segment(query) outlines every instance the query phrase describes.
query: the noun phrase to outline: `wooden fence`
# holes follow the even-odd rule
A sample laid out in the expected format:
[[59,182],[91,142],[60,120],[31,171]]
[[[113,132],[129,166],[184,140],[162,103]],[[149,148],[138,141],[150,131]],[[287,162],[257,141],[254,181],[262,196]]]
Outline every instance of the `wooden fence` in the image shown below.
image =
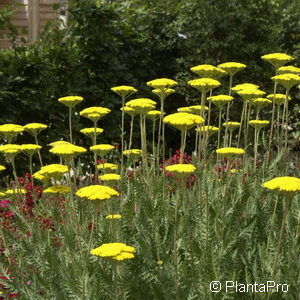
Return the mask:
[[[17,3],[21,4],[21,6],[18,6],[15,11],[11,18],[12,23],[19,29],[26,29],[27,34],[24,36],[29,43],[32,43],[38,39],[41,32],[45,24],[50,21],[54,20],[58,17],[56,12],[53,9],[53,5],[59,2],[59,0],[0,0],[0,9],[6,5]],[[0,48],[7,48],[11,46],[10,42],[6,35],[7,31],[4,31],[4,37],[0,39]]]

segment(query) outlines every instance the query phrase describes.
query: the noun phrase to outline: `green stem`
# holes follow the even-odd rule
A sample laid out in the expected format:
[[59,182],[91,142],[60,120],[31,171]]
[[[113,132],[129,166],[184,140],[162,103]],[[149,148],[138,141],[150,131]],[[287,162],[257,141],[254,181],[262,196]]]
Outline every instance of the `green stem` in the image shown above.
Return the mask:
[[73,143],[72,134],[72,108],[70,105],[69,110],[69,129],[70,137],[70,141],[71,145]]
[[[277,89],[277,83],[275,80],[273,94],[272,112],[271,125],[271,129],[269,139],[269,151],[271,150],[273,134],[274,121],[275,113],[275,96]],[[276,73],[275,75],[277,75],[277,70]],[[269,159],[269,156],[268,157]]]
[[131,115],[130,130],[129,145],[129,151],[131,148],[132,142],[133,128],[134,116],[135,118],[134,114],[132,117]]
[[220,143],[221,126],[222,110],[222,109],[220,106],[219,111],[219,121],[218,125],[219,127],[218,134],[217,149],[219,149]]
[[238,135],[237,147],[241,146],[240,145],[240,140],[242,128],[243,126],[244,118],[247,108],[247,100],[243,100],[243,107],[240,121],[240,125]]
[[126,97],[122,96],[122,116],[121,133],[121,170],[123,170],[124,158],[123,152],[124,150],[124,110],[125,102],[125,98]]
[[[41,167],[43,167],[43,164],[41,155],[40,150],[38,150],[38,154]],[[40,145],[38,143],[37,135],[34,135],[36,145]]]

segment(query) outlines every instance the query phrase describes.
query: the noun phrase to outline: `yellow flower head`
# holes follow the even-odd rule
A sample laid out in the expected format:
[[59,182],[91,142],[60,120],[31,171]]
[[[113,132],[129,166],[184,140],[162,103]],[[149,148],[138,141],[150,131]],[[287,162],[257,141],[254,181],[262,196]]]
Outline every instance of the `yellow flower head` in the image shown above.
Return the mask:
[[247,67],[246,66],[246,65],[241,63],[235,62],[228,62],[220,64],[219,63],[218,67],[225,71],[231,76],[235,75],[237,72]]
[[152,92],[157,95],[160,99],[163,99],[172,94],[176,91],[175,90],[170,88],[164,88],[166,89],[161,90],[163,89],[153,89]]
[[5,194],[7,195],[11,195],[26,194],[27,192],[27,190],[23,188],[18,188],[14,189],[9,189],[5,191]]
[[89,185],[91,186],[87,186],[80,189],[76,192],[76,196],[86,199],[95,201],[96,200],[106,200],[111,198],[115,196],[119,196],[119,193],[115,190],[110,187],[101,185]]
[[192,105],[194,106],[189,106],[189,108],[191,112],[191,113],[199,115],[204,111],[208,111],[206,110],[210,109],[206,106],[198,105]]
[[274,190],[282,193],[291,195],[300,191],[300,179],[295,177],[283,176],[285,177],[277,177],[273,179],[262,184],[263,187],[268,189],[270,190]]
[[110,163],[102,163],[97,165],[97,169],[107,171],[111,171],[116,170],[118,169],[118,165]]
[[66,194],[70,192],[71,190],[72,189],[68,186],[60,185],[55,185],[53,186],[52,186],[44,190],[43,193],[50,194]]
[[300,76],[295,74],[290,73],[286,73],[284,74],[278,75],[271,77],[272,80],[283,86],[287,89],[289,89],[295,85],[299,84],[300,82]]
[[240,148],[230,147],[226,147],[224,148],[220,148],[216,150],[217,154],[222,157],[228,157],[236,155],[243,155],[245,152],[245,150]]
[[216,96],[212,96],[207,98],[207,100],[212,102],[214,104],[220,109],[222,109],[224,105],[228,103],[229,102],[233,101],[234,98],[232,96],[226,95],[218,95]]
[[83,97],[77,96],[65,96],[67,97],[62,97],[58,99],[59,102],[65,105],[70,108],[72,108],[76,105],[84,100]]
[[14,124],[2,124],[4,125],[0,125],[0,133],[4,138],[10,142],[12,139],[20,133],[24,131],[24,130],[23,126]]
[[119,214],[114,214],[106,216],[106,219],[121,219],[122,216]]
[[136,92],[137,92],[137,89],[133,88],[135,87],[123,85],[121,86],[119,86],[111,88],[112,91],[116,93],[122,98],[124,99],[130,96]]
[[181,177],[183,177],[188,176],[196,171],[196,167],[194,165],[190,164],[172,164],[174,165],[169,165],[165,167],[166,171],[170,172],[174,174],[174,176]]
[[199,78],[201,79],[196,79],[188,81],[188,84],[197,89],[201,92],[205,93],[211,90],[220,86],[221,84],[220,82],[214,79],[208,78]]
[[139,98],[137,99],[131,100],[126,103],[126,106],[132,108],[139,114],[146,115],[147,113],[155,108],[156,102],[147,98]]
[[255,98],[250,100],[251,104],[254,106],[258,109],[260,109],[272,103],[272,101],[266,98]]
[[115,149],[115,147],[111,145],[107,144],[98,144],[100,145],[95,145],[90,147],[90,150],[100,156],[102,156],[106,155],[106,154],[114,149]]
[[136,116],[137,113],[136,113],[135,109],[134,109],[130,107],[125,106],[125,107],[120,108],[120,110],[125,112],[126,113],[130,116],[132,117]]
[[52,147],[60,146],[65,145],[73,145],[69,142],[65,141],[57,141],[53,142],[49,144],[48,145]]
[[284,53],[270,53],[272,54],[267,54],[261,57],[264,60],[268,62],[274,66],[277,69],[285,64],[295,59],[291,56]]
[[153,121],[157,120],[160,116],[161,114],[161,112],[157,110],[152,110],[147,113],[147,117],[151,119]]
[[202,64],[204,65],[200,65],[190,68],[192,72],[193,72],[200,76],[200,77],[216,79],[219,79],[227,74],[227,72],[226,72],[220,68],[213,66],[214,65]]
[[113,173],[109,173],[109,174],[100,175],[99,178],[101,181],[105,182],[114,183],[118,182],[121,178],[122,177],[118,174]]
[[85,128],[80,130],[80,132],[84,134],[90,138],[92,139],[94,138],[94,134],[96,134],[96,136],[97,136],[102,133],[103,133],[103,129],[101,128],[96,128],[92,127],[90,128]]
[[163,90],[164,91],[166,89],[171,88],[178,85],[178,82],[175,81],[167,78],[159,78],[161,79],[157,79],[150,81],[147,82],[147,85],[155,89]]
[[255,128],[259,129],[267,126],[267,124],[268,126],[270,122],[266,120],[251,120],[250,119],[249,124]]
[[177,111],[180,112],[192,113],[191,109],[189,108],[191,107],[181,107],[177,108]]
[[[286,96],[283,94],[270,94],[266,96],[266,98],[274,102],[275,102],[276,105],[280,105],[279,106],[284,104]],[[289,96],[288,95],[287,100],[291,100],[291,97]]]
[[31,134],[31,135],[35,136],[41,132],[41,131],[45,130],[48,126],[44,124],[40,123],[29,123],[23,126],[24,130]]
[[201,117],[194,114],[179,112],[177,113],[171,114],[165,117],[163,120],[164,123],[168,124],[173,126],[179,130],[186,130],[190,129],[195,126],[204,123],[204,119]]
[[53,147],[49,152],[53,153],[53,154],[57,155],[62,158],[67,162],[65,163],[70,163],[71,160],[76,156],[86,152],[87,151],[85,148],[71,144],[67,144],[65,145],[61,145]]
[[52,164],[44,166],[39,170],[39,171],[33,174],[33,177],[37,179],[42,181],[46,181],[50,179],[50,178],[54,178],[58,179],[61,178],[62,175],[68,172],[68,166],[63,165],[59,164]]
[[291,66],[283,66],[278,69],[278,74],[283,74],[287,73],[292,74],[300,75],[300,69],[299,67]]
[[250,100],[256,98],[262,97],[266,94],[265,92],[258,89],[248,88],[250,89],[245,89],[237,91],[237,94],[241,96],[244,100]]
[[80,110],[80,115],[89,119],[93,121],[94,122],[96,122],[101,118],[111,112],[111,110],[107,108],[101,107],[90,107],[85,109],[81,111]]
[[240,90],[251,89],[259,89],[259,86],[251,83],[245,83],[241,84],[238,84],[230,89],[236,92]]
[[135,248],[127,245],[123,243],[106,243],[108,244],[103,244],[99,247],[91,250],[90,254],[102,257],[119,261],[122,261],[126,259],[130,259],[134,258],[134,253],[136,252]]
[[127,156],[132,159],[139,159],[137,158],[141,157],[142,153],[142,150],[140,149],[132,149],[128,150],[125,150],[123,151],[123,155]]
[[6,167],[2,165],[0,165],[0,171],[2,171],[6,170]]
[[240,126],[240,123],[238,122],[226,122],[222,124],[224,125],[222,126],[226,127],[231,131],[232,131]]
[[32,155],[42,148],[41,146],[34,144],[24,144],[20,146],[21,151],[25,152],[26,154],[30,156]]
[[210,126],[198,126],[195,130],[199,132],[200,133],[207,133],[209,137],[213,135],[215,133],[219,131],[219,128],[218,127]]
[[0,148],[0,152],[3,152],[8,159],[13,159],[17,154],[21,152],[21,146],[16,144],[7,144],[5,145],[1,145]]

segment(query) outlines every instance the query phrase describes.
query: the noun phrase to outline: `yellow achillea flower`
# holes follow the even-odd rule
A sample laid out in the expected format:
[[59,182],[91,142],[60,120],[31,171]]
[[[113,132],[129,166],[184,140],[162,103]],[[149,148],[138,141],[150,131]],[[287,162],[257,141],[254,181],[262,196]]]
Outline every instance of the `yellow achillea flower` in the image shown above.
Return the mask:
[[85,109],[81,111],[80,110],[80,115],[89,119],[93,121],[94,122],[96,122],[101,118],[111,112],[111,110],[107,108],[101,107],[89,107]]
[[18,188],[14,189],[9,189],[5,191],[5,194],[8,195],[25,194],[27,193],[27,190],[23,188]]
[[60,185],[55,185],[53,186],[52,186],[44,190],[43,193],[52,194],[66,194],[70,192],[71,190],[72,189],[68,186]]
[[219,68],[212,65],[204,64],[200,65],[198,65],[190,68],[191,71],[195,73],[201,77],[207,78],[218,79],[227,74],[228,73],[220,68]]
[[300,82],[300,76],[295,74],[290,73],[286,73],[284,74],[278,75],[271,77],[272,80],[283,86],[287,89],[289,89],[295,85],[299,84]]
[[4,125],[0,125],[0,133],[4,138],[10,142],[12,139],[20,133],[24,131],[24,130],[23,126],[14,124],[2,124]]
[[119,214],[112,214],[114,215],[110,215],[106,216],[106,219],[120,219],[122,216]]
[[255,98],[250,100],[251,104],[257,108],[258,109],[260,109],[266,106],[267,105],[272,103],[272,101],[266,98]]
[[48,145],[52,147],[60,146],[65,145],[73,145],[69,142],[65,141],[57,141],[53,142],[49,144]]
[[[266,96],[266,98],[274,102],[275,102],[276,105],[280,105],[279,106],[284,104],[285,102],[285,98],[287,97],[283,94],[270,94]],[[292,97],[288,96],[287,100],[291,100],[291,98]]]
[[157,119],[158,119],[161,114],[161,112],[157,110],[152,110],[147,113],[147,117],[151,119],[153,121]]
[[0,198],[7,196],[6,195],[5,193],[1,192],[0,193]]
[[126,107],[126,106],[119,109],[122,111],[123,111],[129,115],[129,116],[133,117],[138,113],[135,111],[136,110],[130,107]]
[[46,181],[50,179],[51,178],[60,178],[63,174],[67,173],[69,169],[67,166],[59,164],[49,164],[51,165],[44,166],[37,172],[33,174],[33,176],[34,178],[42,181]]
[[250,123],[249,124],[255,128],[262,128],[267,126],[267,124],[268,126],[270,122],[266,120],[252,120],[248,122]]
[[246,66],[246,65],[241,63],[235,62],[228,62],[220,64],[219,63],[218,67],[225,71],[231,76],[235,75],[237,72],[247,67]]
[[252,100],[250,99],[262,97],[267,93],[265,92],[255,88],[248,88],[250,89],[245,89],[237,91],[237,94],[241,96],[244,100]]
[[249,89],[259,89],[259,86],[251,83],[245,83],[241,84],[238,84],[231,89],[232,90],[236,92],[240,90]]
[[90,150],[100,156],[102,156],[106,155],[106,154],[114,149],[115,149],[115,147],[111,145],[107,144],[98,144],[100,145],[95,145],[90,147]]
[[130,158],[136,159],[140,157],[141,157],[142,153],[142,150],[140,149],[132,149],[128,150],[124,150],[123,153],[124,155],[129,157]]
[[118,169],[118,165],[110,163],[102,163],[97,165],[97,169],[103,170],[106,171],[116,170]]
[[135,88],[131,86],[121,85],[123,86],[119,86],[111,88],[112,91],[116,93],[122,98],[124,98],[124,99],[128,97],[138,91]]
[[101,128],[96,128],[92,127],[90,128],[85,128],[80,130],[80,132],[84,134],[90,138],[93,139],[94,137],[95,132],[97,137],[101,132],[102,134],[104,130]]
[[219,131],[219,128],[218,127],[210,126],[200,126],[195,129],[195,130],[199,132],[200,133],[208,133],[208,136],[210,136]]
[[180,112],[192,113],[191,109],[189,108],[191,107],[181,107],[177,108],[177,111]]
[[280,192],[287,192],[292,193],[299,192],[300,190],[300,179],[295,177],[283,176],[285,177],[277,177],[273,179],[262,184],[263,187],[268,189],[271,190],[276,190]]
[[24,144],[20,146],[21,151],[25,152],[26,154],[30,156],[32,155],[42,148],[40,145],[32,144]]
[[164,123],[168,124],[173,126],[179,130],[188,130],[197,125],[203,124],[204,123],[204,119],[202,117],[192,114],[180,112],[172,114],[171,114],[165,117],[163,120]]
[[65,145],[61,145],[53,147],[49,152],[50,152],[61,157],[68,163],[76,156],[80,154],[85,153],[87,150],[85,148],[71,144],[67,144]]
[[6,167],[2,165],[0,165],[0,171],[2,171],[6,170]]
[[220,109],[226,104],[229,102],[233,101],[234,98],[232,96],[226,95],[218,95],[216,96],[212,96],[207,98],[207,100],[212,102],[214,104]]
[[226,122],[222,124],[224,125],[222,126],[226,127],[231,131],[232,131],[237,128],[241,125],[239,122]]
[[127,245],[123,243],[106,243],[108,244],[103,244],[99,247],[91,250],[90,254],[102,257],[120,261],[127,259],[131,259],[134,258],[134,253],[136,252],[135,248]]
[[62,97],[58,99],[59,102],[67,106],[67,107],[72,108],[76,105],[84,100],[83,97],[79,96],[65,96],[67,97]]
[[147,85],[155,89],[165,90],[165,89],[173,87],[178,85],[178,82],[175,81],[167,78],[159,78],[161,79],[157,79],[150,81],[147,82]]
[[199,78],[201,79],[196,79],[188,81],[188,84],[197,89],[201,92],[205,93],[211,90],[220,86],[221,84],[220,82],[214,79],[208,78]]
[[300,69],[299,67],[291,66],[283,66],[278,69],[278,74],[284,74],[286,73],[299,75],[300,73]]
[[277,69],[285,64],[295,59],[291,56],[284,53],[270,53],[272,54],[267,54],[261,57],[264,60],[268,62],[274,66]]
[[132,108],[139,114],[140,114],[144,115],[155,108],[156,102],[150,99],[146,98],[140,98],[132,100],[131,100],[126,103],[126,106]]
[[4,145],[1,145],[0,148],[0,152],[3,152],[8,159],[13,159],[17,154],[21,152],[21,150],[20,145],[14,144],[8,144]]
[[209,109],[207,106],[197,105],[192,105],[194,106],[189,106],[189,108],[191,112],[191,113],[200,115],[203,110],[206,111]]
[[226,147],[224,148],[220,148],[216,150],[217,154],[221,156],[226,157],[236,155],[243,155],[245,152],[245,150],[240,148],[230,147]]
[[112,174],[108,174],[100,175],[99,178],[100,180],[106,182],[115,183],[121,179],[121,176],[118,174],[110,173]]
[[189,175],[196,171],[196,167],[194,165],[190,164],[172,164],[174,165],[169,165],[165,167],[165,170],[174,174],[174,176],[180,177],[184,177]]
[[76,196],[78,196],[78,197],[90,200],[106,200],[111,198],[115,196],[119,196],[119,193],[115,190],[110,187],[101,185],[89,185],[91,186],[87,186],[80,189],[76,192]]
[[44,124],[40,123],[29,123],[23,126],[24,130],[31,134],[31,135],[35,136],[41,132],[41,131],[45,130],[48,126]]
[[166,88],[162,90],[160,89],[154,89],[151,91],[159,97],[159,98],[166,97],[175,92],[175,90],[170,88]]

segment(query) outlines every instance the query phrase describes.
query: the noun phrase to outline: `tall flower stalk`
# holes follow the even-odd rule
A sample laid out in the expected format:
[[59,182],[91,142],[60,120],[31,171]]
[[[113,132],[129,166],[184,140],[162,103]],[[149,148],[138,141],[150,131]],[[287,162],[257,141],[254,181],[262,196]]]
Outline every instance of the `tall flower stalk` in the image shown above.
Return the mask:
[[123,169],[124,160],[123,151],[125,150],[124,147],[124,133],[125,135],[124,128],[124,114],[125,100],[138,91],[135,88],[131,86],[122,85],[124,86],[119,86],[111,88],[112,91],[116,93],[121,97],[122,103],[121,112],[122,110],[121,131],[121,173]]

